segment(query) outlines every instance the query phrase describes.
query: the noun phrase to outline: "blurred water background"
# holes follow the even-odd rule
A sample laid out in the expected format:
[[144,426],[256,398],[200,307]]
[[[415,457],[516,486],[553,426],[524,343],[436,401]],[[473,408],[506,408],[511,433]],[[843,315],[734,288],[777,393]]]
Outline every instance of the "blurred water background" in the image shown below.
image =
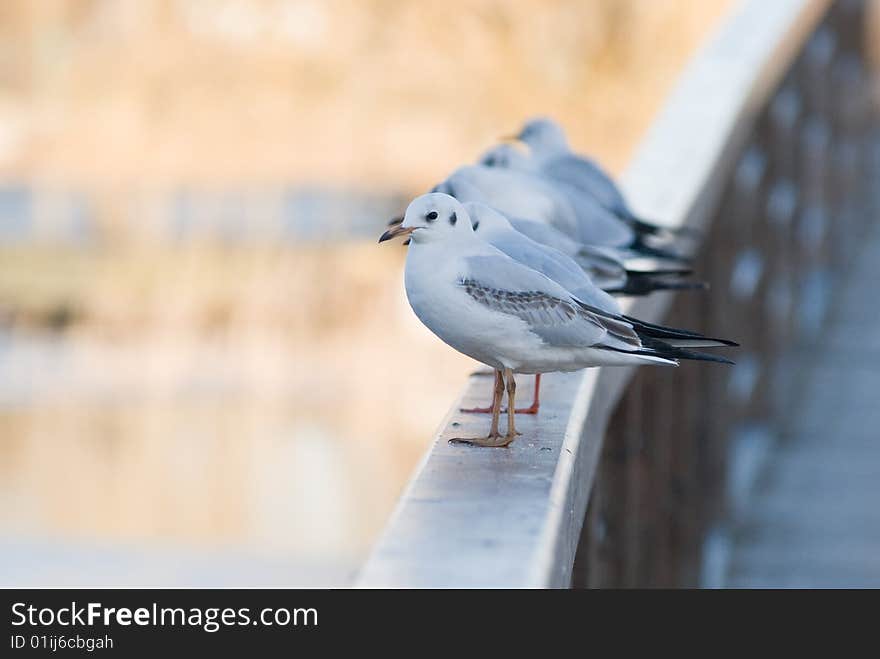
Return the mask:
[[436,4],[386,0],[4,0],[0,5],[0,585],[336,585],[346,583],[386,519],[417,460],[474,363],[443,346],[414,320],[402,293],[402,248],[374,244],[385,222],[416,195],[534,113],[552,114],[569,128],[574,144],[620,171],[685,62],[730,4],[729,0],[460,1]]

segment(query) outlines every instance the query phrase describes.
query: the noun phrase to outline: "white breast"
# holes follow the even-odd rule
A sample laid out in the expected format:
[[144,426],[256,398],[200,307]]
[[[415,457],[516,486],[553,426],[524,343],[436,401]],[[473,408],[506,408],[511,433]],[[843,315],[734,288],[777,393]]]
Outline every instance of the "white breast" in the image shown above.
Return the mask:
[[463,277],[464,263],[461,257],[433,245],[418,245],[412,244],[407,259],[405,277],[406,292],[411,307],[421,322],[443,341],[458,351],[494,368],[518,368],[525,359],[539,351],[543,343],[539,337],[530,331],[527,324],[518,318],[491,310],[472,299],[458,283]]

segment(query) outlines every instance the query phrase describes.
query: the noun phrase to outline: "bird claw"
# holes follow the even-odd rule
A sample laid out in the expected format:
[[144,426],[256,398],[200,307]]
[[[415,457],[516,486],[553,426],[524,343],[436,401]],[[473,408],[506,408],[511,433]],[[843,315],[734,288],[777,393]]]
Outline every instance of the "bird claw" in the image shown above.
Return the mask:
[[535,405],[525,408],[517,409],[515,410],[516,414],[536,415],[539,410],[539,406]]
[[451,444],[467,444],[473,446],[496,448],[506,447],[514,440],[517,433],[510,435],[490,435],[484,438],[452,438],[447,441]]
[[459,408],[460,413],[477,414],[491,414],[493,410],[491,407],[476,407],[472,408]]

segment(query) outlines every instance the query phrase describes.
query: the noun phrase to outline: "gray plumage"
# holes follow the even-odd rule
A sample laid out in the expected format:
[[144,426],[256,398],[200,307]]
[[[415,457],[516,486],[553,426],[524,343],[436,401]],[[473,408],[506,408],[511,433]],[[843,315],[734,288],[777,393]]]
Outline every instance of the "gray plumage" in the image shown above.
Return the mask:
[[465,260],[470,274],[461,280],[460,284],[473,299],[488,309],[517,317],[524,321],[532,332],[541,338],[546,344],[565,348],[602,346],[623,350],[641,349],[641,342],[632,327],[615,319],[590,312],[574,298],[570,292],[551,279],[503,255],[470,256]]
[[475,201],[488,204],[506,214],[552,225],[570,237],[582,243],[593,245],[621,247],[632,245],[636,238],[633,229],[589,195],[564,184],[560,184],[528,172],[480,165],[471,165],[459,168],[434,188],[434,192],[443,192],[463,201]]
[[[484,204],[469,202],[464,205],[476,227],[476,234],[515,260],[545,275],[559,284],[577,298],[595,307],[615,313],[621,312],[615,299],[592,282],[578,262],[558,250],[535,241],[515,229],[502,213]],[[625,269],[622,274],[626,277]]]

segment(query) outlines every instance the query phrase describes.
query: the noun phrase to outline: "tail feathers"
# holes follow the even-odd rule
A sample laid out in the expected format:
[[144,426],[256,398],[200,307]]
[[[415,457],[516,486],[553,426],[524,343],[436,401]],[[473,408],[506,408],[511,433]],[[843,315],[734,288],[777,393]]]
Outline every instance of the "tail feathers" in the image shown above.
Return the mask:
[[625,251],[618,252],[625,265],[625,269],[640,273],[657,273],[658,275],[665,274],[681,276],[693,274],[693,269],[691,265],[675,259],[656,257],[641,253],[630,248],[625,248]]
[[641,349],[629,350],[605,346],[601,346],[601,349],[627,354],[642,356],[655,363],[678,366],[679,360],[702,361],[732,365],[736,364],[731,360],[711,354],[677,348],[658,341],[653,347],[646,347]]
[[636,232],[642,235],[685,237],[699,238],[702,234],[699,230],[694,229],[690,227],[665,227],[657,223],[640,218],[633,215],[629,217],[629,221]]
[[669,359],[701,361],[733,365],[736,363],[724,357],[707,353],[684,349],[656,339],[644,339],[643,343],[650,353]]
[[640,356],[645,358],[645,361],[663,365],[679,366],[679,362],[675,358],[662,355],[655,351],[647,349],[637,349],[629,350],[616,347],[598,345],[592,347],[595,348],[623,354]]

